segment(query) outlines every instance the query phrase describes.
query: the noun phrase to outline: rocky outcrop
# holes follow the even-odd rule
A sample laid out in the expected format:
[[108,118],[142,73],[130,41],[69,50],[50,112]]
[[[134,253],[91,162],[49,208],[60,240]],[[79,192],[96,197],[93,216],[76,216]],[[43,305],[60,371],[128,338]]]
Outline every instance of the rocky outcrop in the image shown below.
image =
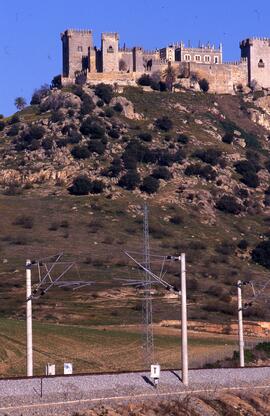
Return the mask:
[[122,105],[123,109],[123,115],[127,118],[133,120],[142,120],[143,118],[143,116],[142,115],[135,112],[134,107],[131,101],[127,100],[125,97],[117,96],[119,97],[114,97],[111,102],[110,105],[113,106],[118,103]]

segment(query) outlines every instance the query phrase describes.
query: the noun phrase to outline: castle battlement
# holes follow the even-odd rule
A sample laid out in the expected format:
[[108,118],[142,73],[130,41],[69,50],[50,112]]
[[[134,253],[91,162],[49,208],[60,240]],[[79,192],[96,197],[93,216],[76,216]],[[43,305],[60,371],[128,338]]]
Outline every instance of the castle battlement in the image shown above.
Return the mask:
[[171,43],[158,49],[147,50],[140,46],[128,47],[119,47],[119,34],[115,32],[104,32],[101,36],[101,49],[93,45],[93,31],[86,29],[68,29],[60,35],[63,43],[63,77],[69,80],[74,78],[74,83],[78,76],[87,74],[87,80],[91,80],[91,74],[101,74],[94,79],[108,79],[115,78],[115,83],[120,75],[124,80],[124,74],[132,74],[133,79],[144,73],[163,72],[169,63],[174,64],[175,71],[181,71],[182,67],[199,73],[212,83],[212,91],[233,91],[233,85],[237,84],[248,85],[254,80],[263,87],[270,87],[270,37],[252,37],[244,39],[240,44],[241,52],[241,60],[223,63],[223,47],[221,43],[219,47],[209,42],[204,44],[200,43],[197,47],[187,46],[183,41]]

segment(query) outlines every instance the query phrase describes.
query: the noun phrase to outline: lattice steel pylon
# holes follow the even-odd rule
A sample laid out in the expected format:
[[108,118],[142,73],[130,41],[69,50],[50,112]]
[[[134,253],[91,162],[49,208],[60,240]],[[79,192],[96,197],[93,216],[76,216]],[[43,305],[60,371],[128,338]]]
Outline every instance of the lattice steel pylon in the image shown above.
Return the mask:
[[[142,311],[143,333],[143,346],[144,362],[147,367],[154,363],[154,347],[153,324],[152,302],[151,285],[151,277],[148,272],[145,271],[143,275],[143,284],[144,295],[142,303]],[[149,227],[148,212],[148,208],[146,204],[144,204],[144,211],[143,234],[144,241],[143,244],[143,256],[144,260],[143,262],[144,266],[147,270],[151,270],[150,259]]]

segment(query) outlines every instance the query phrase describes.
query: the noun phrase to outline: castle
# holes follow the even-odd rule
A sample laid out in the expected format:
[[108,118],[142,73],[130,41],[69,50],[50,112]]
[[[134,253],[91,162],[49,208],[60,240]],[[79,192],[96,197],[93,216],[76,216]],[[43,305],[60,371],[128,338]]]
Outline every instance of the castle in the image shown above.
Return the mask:
[[183,42],[175,43],[163,48],[149,51],[137,46],[130,48],[119,46],[119,33],[102,33],[101,40],[101,48],[94,47],[93,34],[91,30],[80,30],[70,29],[61,34],[63,49],[63,68],[62,81],[63,85],[76,82],[77,77],[84,77],[85,81],[94,84],[99,82],[114,83],[121,85],[135,85],[139,77],[146,72],[150,74],[163,71],[168,67],[168,63],[180,73],[184,71],[188,74],[196,73],[198,77],[208,79],[211,92],[220,93],[233,93],[240,86],[245,87],[255,83],[261,87],[270,88],[270,38],[250,38],[240,42],[241,58],[238,62],[224,63],[222,45],[218,47],[209,44],[196,47],[185,46]]

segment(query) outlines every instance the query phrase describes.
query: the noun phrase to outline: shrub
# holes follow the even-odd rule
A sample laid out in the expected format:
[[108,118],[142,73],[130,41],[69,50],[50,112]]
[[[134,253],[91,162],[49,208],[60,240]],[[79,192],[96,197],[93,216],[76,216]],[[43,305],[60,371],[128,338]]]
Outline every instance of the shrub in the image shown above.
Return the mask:
[[16,136],[19,132],[19,126],[14,124],[14,125],[11,126],[7,132],[7,136]]
[[157,179],[169,180],[171,177],[172,176],[168,168],[164,166],[161,167],[157,168],[153,171],[152,176]]
[[91,182],[88,177],[84,176],[77,176],[73,181],[73,182],[72,186],[68,188],[68,191],[73,195],[88,195],[91,189]]
[[114,112],[112,108],[108,107],[110,108],[106,108],[104,113],[106,117],[111,118],[114,116]]
[[234,214],[236,215],[240,213],[242,209],[241,205],[239,204],[233,196],[225,195],[223,195],[216,204],[216,208],[224,212]]
[[236,172],[242,175],[244,175],[250,172],[255,172],[254,166],[253,165],[250,161],[246,160],[243,160],[236,162],[234,165]]
[[226,133],[222,138],[222,140],[224,143],[231,144],[232,144],[234,140],[234,137],[233,133],[228,133],[230,132]]
[[63,112],[60,110],[56,110],[52,112],[51,117],[50,119],[52,123],[57,123],[63,121],[65,117]]
[[251,188],[256,188],[260,185],[260,181],[259,178],[256,173],[255,173],[251,171],[250,172],[246,172],[241,181],[242,182],[246,185]]
[[159,180],[155,178],[152,176],[149,176],[145,177],[141,186],[141,188],[140,186],[141,191],[145,192],[149,194],[152,194],[157,192],[159,188]]
[[120,158],[116,158],[112,161],[111,165],[108,170],[106,170],[103,174],[104,176],[113,177],[117,177],[121,171],[122,169],[121,163],[121,159]]
[[34,224],[34,219],[31,217],[29,216],[23,215],[16,218],[13,224],[21,226],[23,228],[28,229],[32,229]]
[[115,107],[113,107],[115,111],[121,113],[123,110],[123,105],[121,103],[117,102],[114,106]]
[[82,114],[80,115],[85,115],[91,113],[95,107],[95,105],[92,99],[88,94],[84,93],[83,92],[82,98],[81,96],[82,101],[80,113]]
[[161,118],[158,118],[155,122],[156,127],[160,129],[160,130],[167,131],[171,130],[173,126],[173,122],[166,116],[165,116]]
[[80,128],[81,133],[85,135],[92,135],[90,136],[94,139],[99,139],[103,138],[105,133],[105,129],[103,127],[90,117],[89,117],[85,120],[84,120]]
[[40,88],[35,90],[32,97],[30,104],[33,105],[37,105],[41,103],[41,100],[50,94],[50,88],[48,84],[45,84],[40,87]]
[[209,83],[207,79],[204,78],[198,81],[199,83],[200,88],[203,92],[207,92],[209,89]]
[[255,249],[253,249],[252,253],[252,257],[253,261],[269,269],[270,269],[270,241],[263,241],[257,245]]
[[46,139],[43,139],[41,144],[43,148],[43,149],[48,150],[50,150],[53,146],[53,141],[52,137],[46,137]]
[[172,217],[171,216],[170,221],[171,223],[177,225],[179,225],[183,223],[183,219],[180,215],[176,215]]
[[187,166],[184,173],[188,176],[192,176],[194,175],[199,176],[207,180],[215,180],[217,175],[216,171],[210,166],[209,165],[203,166],[198,163]]
[[72,156],[76,159],[87,159],[90,155],[90,153],[87,147],[86,146],[82,146],[76,145],[76,147],[75,145],[71,151]]
[[119,185],[120,186],[129,190],[134,190],[140,183],[140,177],[136,171],[137,170],[129,170],[126,174],[122,176],[118,183]]
[[98,194],[102,193],[105,187],[104,183],[100,181],[96,180],[95,180],[91,183],[90,192],[90,193],[94,194]]
[[188,136],[184,134],[180,134],[177,138],[177,142],[183,144],[188,144],[189,140],[189,137]]
[[152,137],[151,133],[146,132],[144,133],[140,133],[138,136],[140,139],[146,142],[150,142],[152,141]]
[[247,241],[243,239],[238,243],[238,248],[242,250],[246,250],[247,249],[249,245]]
[[75,130],[73,130],[69,133],[68,138],[69,143],[74,144],[78,144],[82,139],[82,137],[80,133]]
[[145,86],[151,86],[152,82],[152,80],[150,76],[151,75],[145,74],[143,74],[138,80],[138,82],[137,80],[138,85]]
[[100,155],[104,154],[106,147],[106,145],[99,140],[94,140],[89,142],[88,147],[89,151],[92,153],[94,152]]
[[45,129],[41,126],[37,125],[31,125],[30,129],[29,130],[28,134],[30,138],[29,142],[30,141],[35,140],[41,140],[45,133]]
[[119,132],[115,129],[110,129],[108,132],[108,134],[111,138],[116,139],[118,139],[120,136]]
[[113,90],[111,86],[103,83],[96,85],[95,90],[95,94],[107,104],[109,104],[113,96]]
[[210,164],[214,166],[217,165],[220,160],[222,153],[219,149],[211,148],[210,148],[206,150],[197,150],[191,155],[194,157],[198,158],[204,162]]
[[98,100],[96,104],[99,108],[102,108],[104,105],[104,101],[102,100]]
[[231,243],[232,242],[223,241],[220,245],[216,247],[215,251],[226,256],[231,255],[235,252],[235,244]]
[[5,127],[5,122],[1,120],[0,121],[0,131],[3,131]]
[[10,125],[15,124],[20,122],[20,119],[18,115],[16,114],[12,116],[8,123]]

